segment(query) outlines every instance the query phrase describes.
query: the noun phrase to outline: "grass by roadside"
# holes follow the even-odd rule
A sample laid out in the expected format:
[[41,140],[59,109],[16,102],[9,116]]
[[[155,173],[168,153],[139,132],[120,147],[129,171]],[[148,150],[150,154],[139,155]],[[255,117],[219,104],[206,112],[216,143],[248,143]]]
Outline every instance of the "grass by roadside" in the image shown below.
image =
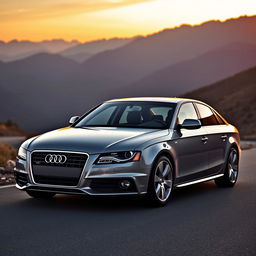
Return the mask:
[[27,134],[16,124],[10,120],[8,120],[4,122],[0,122],[0,136],[7,136],[5,137],[12,136],[27,136]]

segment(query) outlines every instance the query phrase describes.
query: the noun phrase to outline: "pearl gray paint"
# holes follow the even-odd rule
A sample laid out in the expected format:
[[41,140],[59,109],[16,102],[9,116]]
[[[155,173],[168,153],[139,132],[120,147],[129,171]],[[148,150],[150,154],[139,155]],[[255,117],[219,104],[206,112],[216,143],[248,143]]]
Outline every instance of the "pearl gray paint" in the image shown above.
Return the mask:
[[[171,160],[174,166],[175,172],[174,187],[187,182],[223,173],[228,153],[232,145],[236,146],[240,153],[240,139],[239,134],[236,128],[230,124],[207,126],[203,126],[198,129],[176,129],[175,124],[180,105],[186,102],[199,102],[194,100],[171,98],[131,98],[124,101],[147,101],[168,102],[177,103],[177,107],[169,129],[164,130],[131,128],[115,128],[111,127],[107,128],[78,128],[68,127],[49,132],[30,139],[24,142],[21,147],[27,149],[27,161],[17,160],[20,166],[28,172],[30,181],[28,185],[22,187],[15,185],[20,189],[26,190],[30,188],[35,190],[41,187],[47,188],[49,192],[53,188],[58,188],[60,193],[74,193],[74,191],[67,192],[68,186],[48,185],[38,185],[34,183],[30,164],[31,153],[36,150],[80,152],[87,153],[89,157],[83,171],[76,189],[78,193],[94,194],[88,186],[86,182],[87,178],[98,178],[129,177],[134,178],[138,192],[134,194],[142,194],[147,192],[148,181],[152,166],[157,158],[163,154],[167,155]],[[141,156],[140,161],[115,164],[94,165],[95,161],[101,153],[121,151],[131,151],[129,150],[141,151]],[[204,140],[206,136],[208,140]]]

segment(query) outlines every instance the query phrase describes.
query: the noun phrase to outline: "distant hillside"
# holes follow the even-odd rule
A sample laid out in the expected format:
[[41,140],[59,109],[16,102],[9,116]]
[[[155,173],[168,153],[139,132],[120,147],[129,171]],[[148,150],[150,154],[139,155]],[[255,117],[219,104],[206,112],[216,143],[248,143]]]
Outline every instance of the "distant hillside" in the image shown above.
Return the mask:
[[[65,77],[69,74],[73,73],[80,69],[80,65],[73,61],[69,59],[63,57],[57,54],[39,53],[28,57],[24,59],[6,63],[4,65],[0,65],[0,73],[3,78],[13,77],[13,74],[25,75],[33,77],[38,79],[43,78],[52,81],[51,79],[58,77]],[[16,81],[19,83],[22,81],[18,80]],[[10,87],[10,85],[7,86]]]
[[123,46],[133,40],[133,38],[114,38],[112,39],[104,39],[82,43],[75,40],[70,42],[60,39],[50,40],[46,40],[38,42],[13,40],[9,42],[0,41],[0,60],[8,62],[19,60],[40,53],[58,53],[63,56],[80,63],[88,59],[97,53],[116,48]]
[[7,61],[12,61],[24,58],[40,52],[44,52],[53,53],[59,52],[71,47],[78,45],[79,43],[78,41],[74,41],[68,42],[61,39],[56,39],[54,40],[45,40],[40,42],[22,41],[15,40],[8,42],[6,42],[0,41],[0,60]]
[[[57,54],[39,53],[21,60],[6,63],[0,62],[0,121],[11,119],[23,129],[30,132],[40,132],[66,125],[71,115],[80,115],[95,105],[110,98],[136,96],[176,96],[227,77],[256,65],[256,54],[255,50],[256,34],[256,16],[233,19],[223,22],[213,21],[196,26],[182,26],[178,28],[165,30],[158,33],[141,38],[137,38],[125,45],[118,48],[99,53],[90,58],[87,62],[81,64]],[[143,82],[137,82],[144,77],[150,79]],[[155,79],[157,72],[164,72]]]
[[159,71],[155,72],[131,85],[127,87],[136,88],[135,94],[146,95],[150,94],[162,96],[169,95],[179,95],[206,85],[223,79],[256,65],[256,44],[254,45],[242,43],[234,43],[215,49],[197,57],[186,61],[169,66]]
[[83,114],[87,109],[100,101],[101,93],[98,92],[98,88],[90,80],[90,76],[85,73],[80,64],[55,54],[40,53],[29,57],[25,59],[9,63],[0,63],[0,121],[9,119],[14,121],[19,124],[22,129],[31,132],[44,131],[48,129],[56,128],[67,124],[71,115],[76,114]]
[[202,54],[223,46],[236,42],[255,44],[256,40],[256,16],[250,17],[242,17],[235,19],[230,19],[224,22],[216,21],[211,21],[195,26],[185,25],[172,29],[166,29],[157,33],[144,37],[138,38],[122,47],[116,49],[103,52],[95,55],[84,63],[84,67],[88,72],[97,73],[97,77],[111,75],[108,80],[103,80],[100,82],[106,86],[113,85],[128,85],[156,71],[171,65],[187,60],[192,59]]
[[242,137],[246,139],[256,139],[256,71],[256,67],[250,69],[216,83],[191,92],[184,95],[186,97],[191,98],[198,99],[210,104],[220,112],[230,122],[239,128]]
[[67,49],[60,53],[61,55],[81,63],[85,61],[95,54],[108,50],[117,49],[115,48],[121,47],[129,43],[134,39],[132,38],[115,38],[111,39],[103,39],[84,43]]

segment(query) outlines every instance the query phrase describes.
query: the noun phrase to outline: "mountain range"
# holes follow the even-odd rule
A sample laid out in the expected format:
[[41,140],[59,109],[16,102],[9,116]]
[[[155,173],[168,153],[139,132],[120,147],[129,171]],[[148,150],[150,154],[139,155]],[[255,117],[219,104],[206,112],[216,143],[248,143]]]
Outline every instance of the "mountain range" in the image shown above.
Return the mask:
[[107,40],[105,39],[88,42],[71,47],[59,53],[61,54],[61,55],[78,62],[81,63],[85,61],[94,55],[108,50],[112,50],[123,46],[131,42],[134,38],[115,38]]
[[184,93],[214,82],[233,75],[243,70],[256,65],[256,44],[254,45],[239,43],[231,43],[231,44],[212,50],[195,58],[178,63],[170,65],[158,71],[154,72],[133,84],[130,86],[136,88],[136,93],[143,95],[150,93],[152,95],[166,95],[170,94],[175,95],[180,95]]
[[[89,59],[83,64],[85,69],[89,72],[93,72],[98,69],[98,76],[105,76],[111,74],[111,84],[117,84],[128,85],[146,76],[155,71],[160,70],[170,65],[174,64],[194,58],[207,52],[226,45],[236,42],[255,44],[256,40],[256,16],[250,17],[242,17],[235,19],[230,19],[224,22],[216,21],[211,21],[195,26],[185,25],[172,29],[166,29],[157,33],[148,36],[135,39],[130,43],[118,49],[105,51],[95,55]],[[105,79],[102,83],[105,83]]]
[[11,42],[6,42],[0,41],[0,60],[5,61],[14,61],[16,60],[25,58],[37,53],[44,52],[54,53],[59,52],[71,47],[75,46],[80,43],[79,42],[75,40],[70,42],[60,39],[57,39],[53,40],[46,40],[39,42],[32,42],[28,40],[21,41],[15,40],[9,41]]
[[0,60],[7,62],[23,59],[38,53],[58,53],[61,55],[73,60],[77,62],[82,62],[86,60],[96,54],[103,51],[117,48],[125,45],[133,40],[133,38],[114,38],[110,39],[104,39],[92,41],[81,43],[79,41],[75,40],[69,42],[61,39],[45,40],[38,42],[34,42],[27,40],[22,41],[14,40],[8,42],[0,41]]
[[[79,115],[104,100],[117,97],[140,96],[178,96],[226,78],[256,65],[256,16],[246,17],[235,18],[223,22],[211,21],[195,26],[184,25],[173,29],[167,29],[151,35],[130,39],[112,39],[113,41],[103,41],[76,45],[57,53],[40,53],[18,60],[6,63],[0,61],[0,120],[4,121],[10,119],[20,125],[22,129],[29,131],[43,131],[65,125],[71,115]],[[70,56],[88,54],[88,59],[80,64],[78,60],[74,61]]]
[[194,98],[204,101],[208,103],[218,110],[227,120],[236,126],[239,130],[241,134],[244,139],[256,139],[256,71],[256,65],[255,67],[213,84],[196,90],[186,94],[183,97]]

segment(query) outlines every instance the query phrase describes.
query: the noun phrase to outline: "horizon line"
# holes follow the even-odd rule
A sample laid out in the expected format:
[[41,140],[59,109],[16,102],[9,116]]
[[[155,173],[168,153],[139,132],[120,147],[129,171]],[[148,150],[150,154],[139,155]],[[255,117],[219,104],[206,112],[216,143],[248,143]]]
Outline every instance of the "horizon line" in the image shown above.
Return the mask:
[[164,31],[179,29],[185,26],[192,27],[202,26],[203,25],[212,22],[217,22],[224,23],[231,20],[236,20],[244,18],[251,18],[256,17],[256,13],[251,15],[245,14],[240,15],[235,17],[230,17],[222,20],[220,19],[214,19],[206,20],[200,23],[191,24],[185,23],[180,24],[172,27],[167,27],[152,33],[150,33],[143,35],[136,35],[129,37],[117,37],[119,36],[113,37],[109,37],[95,39],[87,41],[82,41],[78,39],[75,39],[67,40],[63,38],[58,38],[44,39],[39,41],[35,41],[28,39],[24,39],[20,40],[16,38],[9,40],[4,40],[0,39],[0,42],[6,44],[14,42],[14,41],[20,43],[24,42],[37,43],[47,42],[56,41],[63,41],[67,43],[77,42],[78,44],[93,43],[91,42],[106,41],[116,39],[130,39],[143,38],[154,35],[160,33]]

